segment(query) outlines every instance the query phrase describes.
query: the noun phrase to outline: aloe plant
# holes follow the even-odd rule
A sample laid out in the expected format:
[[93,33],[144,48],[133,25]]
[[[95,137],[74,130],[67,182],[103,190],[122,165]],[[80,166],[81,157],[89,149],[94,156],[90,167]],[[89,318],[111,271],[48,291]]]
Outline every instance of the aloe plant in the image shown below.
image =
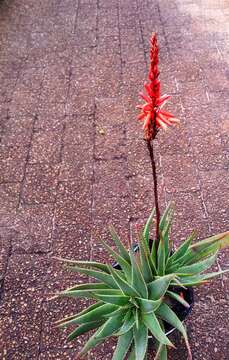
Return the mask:
[[95,278],[98,282],[76,285],[63,291],[57,295],[75,298],[87,298],[94,302],[82,312],[56,322],[58,327],[63,328],[74,325],[75,329],[68,335],[68,340],[72,340],[88,331],[95,330],[78,355],[80,358],[93,348],[111,336],[117,337],[117,345],[112,358],[114,360],[121,360],[126,358],[134,360],[143,360],[147,359],[148,336],[152,335],[157,346],[155,359],[167,360],[167,347],[174,347],[166,334],[164,326],[164,321],[179,331],[184,338],[187,347],[189,359],[191,359],[191,352],[185,327],[173,310],[172,303],[169,298],[179,302],[189,308],[189,304],[181,296],[173,291],[175,285],[186,287],[202,285],[211,278],[224,273],[228,270],[204,274],[204,272],[214,264],[219,250],[229,245],[229,231],[192,244],[195,237],[194,231],[175,251],[169,239],[169,234],[173,213],[173,206],[169,205],[160,220],[159,232],[160,238],[159,244],[154,241],[152,247],[149,245],[150,227],[154,214],[154,209],[139,236],[139,246],[137,251],[125,249],[114,228],[110,228],[115,250],[102,241],[103,246],[121,267],[120,271],[109,265],[87,261],[77,261],[62,259],[68,269]]

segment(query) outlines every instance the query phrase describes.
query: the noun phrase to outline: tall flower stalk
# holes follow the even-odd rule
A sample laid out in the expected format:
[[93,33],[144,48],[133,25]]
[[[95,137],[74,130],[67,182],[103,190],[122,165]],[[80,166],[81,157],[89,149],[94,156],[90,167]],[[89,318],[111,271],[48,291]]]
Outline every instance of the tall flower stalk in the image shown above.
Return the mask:
[[138,119],[144,122],[143,126],[144,132],[144,136],[151,161],[154,185],[154,195],[156,214],[156,234],[155,239],[157,248],[160,238],[159,228],[160,220],[160,214],[158,194],[158,188],[156,164],[153,145],[153,140],[155,139],[160,128],[166,130],[168,126],[178,124],[179,120],[170,113],[162,110],[162,108],[170,97],[169,95],[165,95],[161,96],[160,91],[159,71],[158,67],[159,59],[158,57],[159,51],[156,34],[154,32],[151,37],[150,64],[148,79],[144,86],[146,94],[140,93],[141,98],[146,102],[136,107],[141,110],[140,114],[138,115]]

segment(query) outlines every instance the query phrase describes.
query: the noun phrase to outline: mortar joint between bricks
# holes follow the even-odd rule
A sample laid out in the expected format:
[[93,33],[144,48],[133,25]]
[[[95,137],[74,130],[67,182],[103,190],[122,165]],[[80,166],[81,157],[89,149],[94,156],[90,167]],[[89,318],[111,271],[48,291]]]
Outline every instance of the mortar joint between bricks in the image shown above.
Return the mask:
[[140,33],[142,43],[143,47],[143,56],[144,56],[146,72],[147,72],[148,68],[147,70],[147,60],[146,49],[146,45],[144,40],[143,31],[142,23],[140,15],[139,3],[138,0],[136,0],[136,4],[137,8],[138,18]]
[[[38,118],[37,112],[35,112],[34,116],[33,114],[32,127],[29,141],[27,155],[25,161],[23,172],[23,176],[22,178],[20,190],[19,195],[17,210],[18,210],[20,206],[23,202],[22,200],[23,188],[25,184],[26,174],[27,166],[29,162],[31,149],[32,149],[32,143],[33,137],[35,133],[35,124]],[[44,80],[44,71],[43,73],[43,77],[40,85],[38,99],[41,97],[41,93]]]
[[[96,127],[96,113],[97,109],[96,100],[94,96],[94,107],[93,105],[94,110],[92,114],[91,115],[93,120],[92,124],[93,128],[93,139],[92,137],[93,145],[93,154],[92,159],[93,157],[92,171],[92,175],[91,184],[92,188],[91,197],[91,206],[90,210],[91,214],[91,223],[93,227],[93,222],[94,220],[93,215],[94,205],[95,199],[94,201],[95,196],[94,191],[94,187],[96,179],[95,178],[95,164],[96,160],[95,151],[95,147]],[[95,28],[96,34],[96,54],[97,56],[98,40],[98,17],[99,1],[97,0],[96,5],[96,30]],[[90,254],[89,256],[91,261],[93,258],[93,237],[92,228],[91,226],[90,241]],[[90,354],[89,356],[89,360],[91,358]]]
[[10,242],[8,250],[7,257],[4,269],[2,273],[2,275],[0,281],[0,304],[4,299],[4,293],[5,289],[4,288],[5,280],[5,276],[7,272],[9,264],[9,262],[13,252],[13,249],[12,240],[10,236]]

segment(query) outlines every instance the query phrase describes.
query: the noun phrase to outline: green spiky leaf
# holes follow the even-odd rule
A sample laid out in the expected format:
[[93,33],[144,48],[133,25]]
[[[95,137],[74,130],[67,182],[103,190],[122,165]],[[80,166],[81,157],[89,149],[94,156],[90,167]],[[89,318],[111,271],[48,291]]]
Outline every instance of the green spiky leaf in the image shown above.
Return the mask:
[[95,283],[87,283],[74,286],[68,288],[64,291],[81,290],[86,290],[90,289],[99,290],[103,290],[110,289],[107,285],[103,283],[98,283],[99,282]]
[[145,241],[145,246],[148,246],[149,242],[150,227],[152,223],[153,218],[155,214],[155,209],[154,207],[147,221],[143,231],[143,237]]
[[165,244],[162,235],[160,235],[160,240],[158,248],[157,266],[157,272],[159,276],[161,276],[165,275],[165,262],[166,258],[165,249]]
[[178,294],[172,291],[167,290],[166,294],[170,297],[174,299],[183,305],[184,307],[189,308],[190,308],[190,304]]
[[58,326],[63,324],[64,323],[68,322],[68,321],[73,319],[77,317],[78,316],[83,315],[95,309],[96,309],[102,305],[103,305],[103,302],[99,301],[89,306],[85,309],[80,312],[81,313],[74,314],[70,316],[66,317],[55,322],[56,325]]
[[122,314],[111,318],[106,321],[105,324],[100,327],[96,332],[87,342],[81,351],[79,355],[79,357],[81,357],[97,345],[107,337],[111,336],[112,334],[120,328],[122,321]]
[[217,245],[217,249],[220,250],[225,249],[223,248],[229,247],[229,231],[226,231],[228,232],[221,233],[205,239],[200,241],[196,243],[191,246],[191,251],[194,253],[196,253],[208,248],[210,245],[215,244]]
[[140,256],[142,272],[145,282],[147,283],[153,280],[153,274],[157,273],[156,272],[156,270],[150,256],[149,247],[150,246],[146,246],[145,243],[143,235],[140,234],[139,237],[139,244]]
[[126,262],[130,263],[130,259],[129,254],[125,247],[123,245],[113,226],[111,225],[110,224],[109,229],[110,233],[114,242],[115,243],[117,248],[119,251],[120,255],[124,258]]
[[136,259],[135,255],[131,249],[130,251],[130,255],[132,268],[131,281],[133,288],[144,298],[148,298],[148,289],[141,271],[136,261]]
[[84,334],[85,333],[94,329],[102,326],[105,321],[106,320],[101,320],[99,321],[89,322],[81,325],[79,326],[68,335],[67,339],[68,341],[72,341],[73,340],[79,336]]
[[165,293],[169,286],[171,282],[175,277],[175,274],[170,274],[158,278],[152,282],[148,284],[149,298],[150,299],[157,300],[161,298]]
[[89,261],[73,260],[63,258],[55,257],[53,258],[55,259],[65,263],[69,265],[69,269],[72,266],[83,266],[96,269],[109,273],[109,269],[107,265],[93,261]]
[[119,331],[114,335],[118,336],[122,335],[130,331],[133,327],[135,323],[135,318],[132,312],[133,311],[129,311],[126,315],[124,319],[123,325],[122,326]]
[[130,280],[131,276],[131,267],[129,263],[121,256],[116,252],[108,245],[103,241],[100,238],[100,241],[103,246],[108,252],[108,253],[112,255],[114,259],[118,262],[126,276],[127,280]]
[[144,360],[146,354],[148,342],[148,327],[141,322],[138,327],[138,329],[135,325],[133,331],[134,335],[135,353],[135,355],[136,359],[140,360]]
[[156,356],[155,356],[154,360],[167,360],[167,346],[163,344],[159,343],[159,347],[158,345]]
[[96,293],[93,296],[99,300],[103,301],[103,302],[112,304],[120,306],[124,306],[128,304],[130,297],[123,295],[107,295]]
[[[207,274],[201,274],[203,275],[198,274],[194,276],[186,276],[182,278],[182,277],[179,278],[180,284],[184,286],[185,287],[191,287],[200,285],[205,283],[210,279],[224,274],[228,272],[229,270],[229,269],[221,271],[209,273]],[[174,285],[176,284],[171,284]]]
[[142,319],[144,323],[156,339],[163,344],[168,345],[173,347],[173,345],[163,331],[155,314],[153,312],[149,314],[142,314]]
[[70,270],[76,272],[90,276],[94,278],[103,282],[112,288],[118,288],[115,281],[113,279],[111,275],[109,275],[106,273],[99,271],[84,268],[76,267],[78,266],[74,266],[70,267]]
[[[167,346],[161,343],[156,340],[155,340],[157,348],[156,356],[155,356],[154,360],[167,360]],[[160,325],[163,331],[165,332],[164,324],[163,321],[159,320]]]
[[123,333],[125,334],[120,335],[115,351],[113,355],[112,360],[124,360],[129,349],[133,340],[133,334],[131,330],[130,331]]
[[119,308],[115,305],[109,304],[105,304],[98,307],[83,314],[79,314],[72,319],[68,321],[64,322],[59,325],[60,327],[64,327],[68,326],[72,324],[82,324],[95,321],[99,319],[104,315],[109,314],[114,311],[118,309]]
[[156,314],[160,316],[161,319],[166,321],[167,322],[175,328],[179,330],[183,336],[185,340],[186,346],[188,350],[189,356],[190,359],[191,357],[191,353],[187,335],[186,331],[182,323],[175,313],[170,308],[166,303],[164,303],[157,309]]
[[156,311],[156,310],[160,305],[162,301],[162,298],[161,298],[157,300],[152,300],[140,298],[137,298],[137,300],[139,304],[140,308],[143,314],[144,313],[150,313]]
[[217,254],[216,254],[204,260],[191,265],[183,266],[179,268],[180,269],[175,272],[179,275],[180,274],[188,274],[192,275],[201,273],[209,268],[215,263],[217,256]]
[[139,296],[141,296],[140,295],[131,284],[127,284],[129,283],[123,279],[120,275],[120,272],[116,270],[114,270],[111,266],[110,268],[110,272],[112,276],[114,281],[115,281],[116,285],[125,295],[130,296],[134,296],[132,297]]
[[163,253],[164,260],[166,263],[169,253],[169,232],[171,227],[174,210],[174,203],[169,203],[169,204],[166,209],[161,218],[159,226],[160,236],[162,242],[163,240],[163,247],[164,255]]
[[185,255],[188,250],[191,243],[194,239],[196,236],[196,231],[193,231],[192,233],[180,246],[170,257],[167,264],[168,267],[180,259]]

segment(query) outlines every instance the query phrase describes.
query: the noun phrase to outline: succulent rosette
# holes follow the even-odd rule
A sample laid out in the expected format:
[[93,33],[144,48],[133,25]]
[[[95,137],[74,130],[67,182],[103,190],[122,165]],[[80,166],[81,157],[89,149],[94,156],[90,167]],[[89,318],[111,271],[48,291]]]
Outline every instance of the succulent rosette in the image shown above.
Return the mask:
[[169,205],[162,217],[160,223],[160,242],[157,250],[153,241],[152,248],[149,244],[150,228],[154,214],[153,210],[143,230],[139,235],[138,250],[126,249],[114,229],[110,228],[111,235],[116,249],[111,247],[101,240],[102,245],[120,266],[120,271],[110,265],[87,261],[79,261],[60,259],[65,262],[66,269],[87,275],[98,281],[86,284],[76,285],[60,293],[59,296],[75,298],[84,298],[92,300],[92,304],[81,312],[58,321],[57,325],[62,328],[70,326],[76,326],[67,339],[72,341],[77,337],[92,330],[95,330],[78,355],[78,359],[82,357],[93,348],[112,336],[117,338],[117,345],[111,360],[124,360],[128,355],[128,359],[142,360],[146,359],[149,335],[153,336],[156,349],[155,359],[167,359],[167,347],[174,347],[166,334],[165,327],[165,321],[181,333],[186,343],[189,359],[191,359],[191,352],[185,327],[173,310],[174,301],[181,303],[185,308],[190,306],[183,297],[174,291],[174,287],[189,287],[201,285],[210,279],[227,271],[203,273],[213,265],[217,257],[218,250],[229,245],[229,232],[225,233],[191,244],[195,237],[195,231],[183,242],[181,246],[174,250],[170,241],[169,236],[172,221],[173,207]]

